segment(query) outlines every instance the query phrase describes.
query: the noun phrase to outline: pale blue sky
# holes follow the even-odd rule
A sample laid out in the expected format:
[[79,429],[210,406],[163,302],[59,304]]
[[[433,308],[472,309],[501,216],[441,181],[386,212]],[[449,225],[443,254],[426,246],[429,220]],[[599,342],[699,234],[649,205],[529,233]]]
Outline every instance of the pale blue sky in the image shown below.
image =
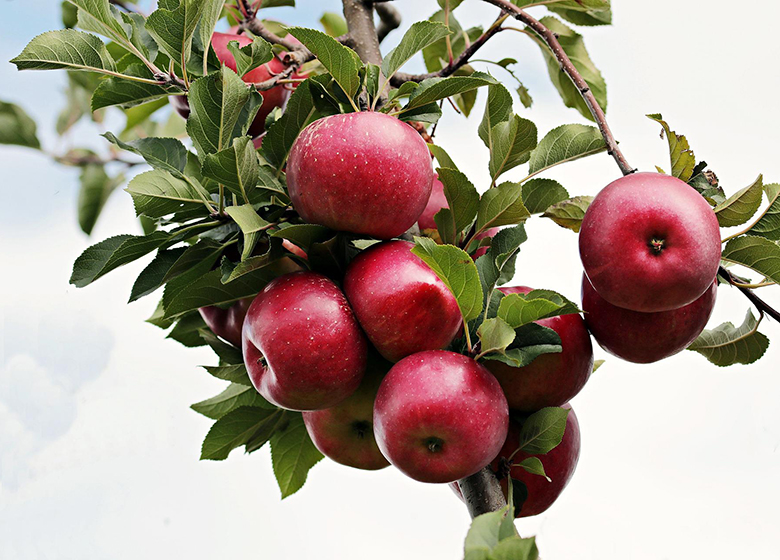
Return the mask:
[[[111,235],[137,231],[130,198],[120,191],[112,198],[90,241],[78,230],[75,218],[77,171],[56,166],[34,151],[0,146],[0,241],[3,263],[0,288],[0,557],[14,560],[185,557],[195,560],[218,557],[380,559],[401,558],[458,559],[469,520],[464,508],[446,487],[418,484],[389,468],[378,473],[357,472],[326,461],[315,467],[301,493],[281,502],[266,450],[245,457],[236,452],[224,463],[198,462],[200,443],[211,423],[187,407],[218,392],[223,386],[196,366],[215,362],[207,351],[183,349],[142,320],[154,309],[154,297],[129,305],[124,304],[142,263],[131,265],[80,291],[68,285],[71,262],[88,244]],[[581,423],[583,452],[578,470],[562,498],[545,515],[519,523],[521,534],[537,534],[545,560],[610,560],[772,558],[780,545],[780,484],[780,380],[778,370],[780,327],[767,322],[762,329],[774,340],[765,359],[753,366],[718,369],[691,352],[652,366],[634,366],[610,357],[573,403]],[[780,6],[768,0],[751,2],[749,35],[735,29],[734,4],[713,0],[638,2],[614,0],[616,26],[585,31],[588,48],[609,82],[609,120],[629,160],[644,171],[669,164],[665,144],[645,113],[662,112],[674,128],[687,134],[698,156],[711,163],[729,194],[749,184],[761,171],[769,181],[780,181],[779,53],[775,38]],[[17,72],[8,62],[32,36],[59,25],[59,0],[15,0],[0,2],[0,99],[18,102],[36,118],[43,143],[51,150],[64,150],[52,134],[65,76],[56,72]],[[556,289],[576,300],[581,276],[575,234],[534,219],[518,265],[517,283]],[[583,118],[563,106],[548,81],[538,48],[519,34],[506,31],[486,48],[484,57],[512,56],[537,103],[532,111],[515,110],[537,123],[541,132]],[[481,189],[486,187],[487,152],[475,135],[478,118],[467,121],[449,111],[439,128],[438,140]],[[573,194],[593,194],[619,175],[614,163],[604,154],[551,173]],[[323,9],[338,10],[338,1],[302,0],[299,14],[280,8],[274,16],[296,24],[311,24]],[[742,320],[748,303],[731,290],[721,289],[713,323]],[[436,0],[398,0],[406,25],[437,10]],[[496,11],[475,0],[466,0],[457,12],[462,21],[490,23]],[[96,127],[75,129],[73,141],[100,146]],[[780,290],[771,288],[765,296],[780,305]],[[121,119],[108,122],[111,131],[122,125]]]

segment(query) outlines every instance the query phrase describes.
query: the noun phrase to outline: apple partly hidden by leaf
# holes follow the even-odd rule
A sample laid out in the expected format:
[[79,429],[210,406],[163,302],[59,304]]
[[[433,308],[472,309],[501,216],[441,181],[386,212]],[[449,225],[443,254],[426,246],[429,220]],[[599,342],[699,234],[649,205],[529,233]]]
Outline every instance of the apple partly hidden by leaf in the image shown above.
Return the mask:
[[241,347],[241,336],[244,319],[246,315],[253,298],[245,298],[225,309],[217,306],[210,306],[199,309],[199,312],[206,324],[214,334],[227,341],[237,347]]
[[[525,412],[533,412],[545,407],[561,406],[577,395],[587,382],[592,372],[594,359],[592,343],[583,318],[578,314],[569,314],[535,321],[539,325],[553,329],[561,337],[562,353],[540,355],[527,366],[516,368],[498,361],[490,360],[484,362],[485,366],[495,375],[506,394],[510,409]],[[527,287],[503,287],[498,289],[506,294],[526,294],[533,290]]]
[[306,222],[327,226],[335,230],[388,239],[401,235],[415,223],[424,209],[430,195],[433,173],[430,154],[424,141],[412,127],[396,118],[377,112],[360,112],[328,116],[316,121],[304,129],[293,144],[287,164],[287,184],[294,208]]
[[595,290],[587,277],[583,275],[582,294],[582,306],[585,313],[585,321],[588,328],[598,343],[610,353],[627,361],[637,363],[652,363],[679,353],[692,343],[703,331],[710,317],[715,305],[717,291],[717,282],[713,282],[705,293],[692,303],[677,309],[651,313],[645,313],[628,310],[613,305],[600,296]]
[[449,483],[475,473],[488,464],[499,452],[506,438],[509,417],[506,399],[496,379],[480,364],[466,356],[446,351],[438,350],[417,353],[402,360],[392,367],[380,386],[374,409],[374,427],[376,440],[384,456],[403,473],[418,481],[433,483]]
[[316,410],[334,406],[349,397],[359,386],[366,367],[367,342],[341,290],[328,277],[312,272],[296,272],[276,278],[255,298],[248,310],[243,329],[242,342],[245,363],[253,385],[265,399],[280,407],[291,410]]
[[675,177],[654,173],[635,173],[616,180],[601,191],[592,202],[584,217],[579,237],[579,248],[586,275],[599,295],[611,304],[634,311],[655,312],[676,309],[695,301],[711,286],[720,264],[721,240],[718,221],[711,207],[695,189]]
[[344,290],[358,320],[368,337],[381,355],[391,362],[395,362],[416,352],[446,348],[457,335],[462,324],[462,316],[455,297],[437,275],[418,257],[410,251],[415,246],[409,242],[397,240],[377,244],[359,254],[348,266],[344,280]]

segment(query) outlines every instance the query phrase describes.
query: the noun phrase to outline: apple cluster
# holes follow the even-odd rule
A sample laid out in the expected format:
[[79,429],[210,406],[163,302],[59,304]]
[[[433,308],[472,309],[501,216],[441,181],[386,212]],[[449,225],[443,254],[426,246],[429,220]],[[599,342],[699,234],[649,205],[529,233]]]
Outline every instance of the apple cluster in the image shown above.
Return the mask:
[[[554,330],[561,338],[563,352],[540,356],[528,366],[517,368],[495,361],[478,362],[474,358],[447,350],[463,333],[463,318],[454,294],[426,263],[412,252],[413,244],[397,238],[414,225],[436,238],[436,226],[432,216],[447,205],[442,183],[436,178],[427,145],[415,129],[393,117],[375,111],[328,116],[306,127],[292,146],[287,165],[287,185],[295,209],[306,222],[378,240],[351,260],[339,283],[317,272],[301,270],[275,278],[252,300],[242,300],[229,309],[205,308],[200,312],[212,331],[241,348],[252,384],[266,400],[281,408],[302,412],[305,425],[316,447],[333,461],[359,469],[376,470],[392,464],[413,479],[430,483],[451,483],[457,490],[457,482],[489,465],[498,473],[514,457],[518,463],[518,436],[523,419],[542,408],[566,405],[585,386],[593,367],[593,350],[583,318],[577,313],[540,320],[539,324]],[[579,456],[579,426],[572,410],[562,443],[545,456],[545,468],[552,483],[515,465],[508,474],[528,487],[528,498],[518,516],[536,515],[550,506],[570,480]],[[505,294],[531,292],[526,286],[501,288]],[[482,243],[489,243],[497,228],[485,232]],[[488,249],[483,244],[472,252],[475,259]]]

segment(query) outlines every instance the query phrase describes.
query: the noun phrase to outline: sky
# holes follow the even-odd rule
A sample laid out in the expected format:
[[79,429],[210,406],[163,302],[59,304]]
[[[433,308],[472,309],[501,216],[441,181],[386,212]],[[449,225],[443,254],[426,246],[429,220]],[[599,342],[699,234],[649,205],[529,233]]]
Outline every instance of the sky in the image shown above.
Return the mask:
[[[143,320],[153,312],[154,297],[126,305],[133,279],[146,262],[132,264],[81,290],[68,285],[72,261],[89,245],[110,235],[139,232],[129,196],[119,191],[111,198],[90,239],[79,231],[75,217],[78,171],[57,166],[38,152],[0,146],[0,245],[3,265],[0,289],[0,559],[33,560],[248,557],[354,559],[426,558],[432,560],[459,559],[470,518],[448,487],[416,483],[391,468],[375,473],[353,470],[325,461],[315,467],[301,492],[281,502],[267,448],[248,456],[237,451],[225,462],[198,462],[201,441],[212,422],[187,407],[219,392],[224,385],[197,366],[215,363],[209,351],[184,349]],[[582,456],[571,484],[549,512],[517,523],[522,536],[536,534],[544,560],[603,560],[775,558],[780,544],[780,387],[778,342],[773,342],[763,360],[753,365],[719,369],[691,351],[653,365],[630,365],[597,351],[607,361],[573,402],[582,429]],[[717,0],[636,2],[614,0],[615,26],[584,30],[589,53],[607,78],[610,123],[630,163],[642,170],[669,166],[665,141],[645,114],[661,112],[675,130],[686,134],[699,159],[707,159],[729,194],[749,184],[762,172],[768,182],[780,182],[780,116],[776,2],[756,0],[746,8]],[[11,0],[0,3],[0,100],[17,102],[36,118],[45,148],[58,154],[74,143],[102,147],[98,133],[119,128],[123,120],[110,116],[103,129],[79,125],[67,140],[58,140],[52,131],[63,98],[64,74],[56,72],[18,72],[8,63],[34,35],[59,26],[58,0]],[[516,283],[554,289],[576,300],[581,272],[575,235],[544,220],[533,219],[517,267]],[[530,111],[516,103],[516,112],[535,121],[542,133],[561,124],[586,121],[564,106],[549,82],[539,49],[520,33],[506,32],[491,41],[480,57],[518,59],[517,72],[536,100]],[[487,151],[476,136],[480,108],[470,120],[448,111],[437,130],[437,140],[480,189],[487,187]],[[613,161],[604,154],[550,172],[573,194],[593,194],[620,175]],[[320,12],[339,9],[338,1],[299,0],[299,12],[275,8],[270,15],[290,23],[312,25]],[[733,290],[721,288],[710,328],[724,321],[741,322],[749,304]],[[462,22],[488,24],[495,18],[494,8],[469,0],[455,12]],[[406,26],[438,9],[435,0],[397,0]],[[761,329],[774,341],[780,340],[780,328],[766,320]],[[761,295],[780,306],[780,290],[768,287]],[[384,50],[399,40],[403,30],[392,33]],[[506,177],[517,181],[525,175],[520,168]],[[421,61],[412,62],[409,71],[421,70]],[[739,15],[749,28],[734,25]]]

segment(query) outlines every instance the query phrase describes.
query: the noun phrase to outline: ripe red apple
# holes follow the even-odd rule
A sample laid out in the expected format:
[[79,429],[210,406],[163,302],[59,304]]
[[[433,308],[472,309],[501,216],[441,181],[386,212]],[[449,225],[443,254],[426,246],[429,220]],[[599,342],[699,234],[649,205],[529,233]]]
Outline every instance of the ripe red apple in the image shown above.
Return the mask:
[[245,316],[253,298],[245,298],[237,302],[228,308],[224,309],[217,306],[210,306],[199,309],[199,312],[206,324],[214,334],[229,342],[235,346],[241,347],[241,334]]
[[[496,377],[504,390],[510,409],[525,412],[532,412],[548,406],[561,406],[579,393],[590,377],[593,367],[594,358],[591,340],[582,317],[578,314],[570,314],[536,321],[540,325],[553,329],[561,337],[562,353],[541,355],[525,367],[516,368],[498,361],[488,360],[483,363]],[[527,287],[505,287],[499,289],[506,294],[526,294],[533,290]]]
[[381,453],[374,438],[373,423],[373,412],[376,395],[381,381],[392,365],[370,352],[365,375],[359,388],[349,397],[334,407],[317,411],[303,412],[303,419],[307,429],[315,445],[324,455],[341,464],[364,470],[379,470],[390,464]]
[[359,254],[348,266],[344,280],[344,290],[358,320],[368,337],[383,357],[394,362],[419,351],[441,349],[450,344],[457,334],[462,323],[461,314],[455,298],[447,287],[423,261],[411,252],[414,244],[404,241],[390,241],[375,245]]
[[497,381],[483,366],[463,355],[440,350],[417,353],[398,362],[389,372],[380,386],[374,409],[374,431],[379,448],[390,463],[415,480],[433,483],[448,483],[473,474],[489,463],[499,452],[506,438],[508,422],[508,409],[506,400]]
[[696,300],[709,288],[716,276],[720,261],[721,241],[718,221],[711,207],[697,191],[676,177],[653,173],[635,173],[615,181],[602,190],[594,200],[584,217],[579,238],[580,255],[588,278],[599,295],[612,304],[627,309],[644,312],[666,311],[682,307]]
[[294,208],[308,222],[323,225],[333,229],[387,239],[401,235],[414,224],[424,209],[430,195],[433,173],[430,154],[424,141],[412,127],[393,117],[374,111],[329,116],[316,121],[303,130],[293,145],[287,164],[287,183]]
[[[547,510],[557,499],[568,484],[576,468],[580,453],[580,429],[576,415],[568,404],[563,407],[569,409],[565,431],[561,443],[545,455],[537,456],[542,462],[546,475],[552,480],[548,482],[543,476],[529,473],[521,467],[514,466],[510,470],[510,477],[524,483],[527,489],[527,498],[520,508],[516,509],[515,514],[516,518],[535,516]],[[510,420],[507,438],[497,458],[492,462],[491,466],[495,472],[499,472],[500,458],[509,458],[519,446],[519,437],[521,425],[514,420]],[[529,457],[527,453],[519,452],[512,458],[512,464],[518,464]],[[449,485],[462,500],[462,492],[457,481]],[[501,484],[506,497],[508,486],[507,481],[502,479]]]
[[[264,132],[266,118],[277,107],[284,108],[291,93],[291,89],[282,84],[261,92],[264,101],[247,133],[254,138]],[[233,33],[225,33],[215,32],[212,36],[212,46],[217,57],[222,63],[234,71],[237,71],[237,66],[233,55],[228,48],[228,43],[235,40],[241,48],[252,43],[253,39],[246,35],[240,35]],[[267,80],[285,70],[286,66],[277,56],[268,62],[248,72],[242,79],[247,83],[259,83]],[[171,103],[179,114],[185,119],[189,117],[190,109],[186,96],[172,96]]]
[[295,272],[275,279],[254,299],[247,313],[242,334],[244,358],[251,381],[260,394],[269,401],[283,408],[294,410],[315,410],[334,406],[348,397],[358,388],[365,370],[367,347],[365,338],[343,294],[333,282],[323,275],[311,272]]
[[692,303],[678,309],[652,313],[645,313],[628,310],[612,305],[599,295],[585,276],[583,276],[582,293],[582,302],[587,327],[601,346],[610,353],[625,360],[636,363],[652,363],[673,355],[683,350],[693,342],[705,328],[715,305],[717,290],[717,282],[713,282],[705,293]]
[[438,175],[434,175],[430,197],[422,213],[417,221],[421,231],[438,229],[434,219],[435,215],[443,208],[448,208],[448,202],[445,195],[443,183],[438,179]]

